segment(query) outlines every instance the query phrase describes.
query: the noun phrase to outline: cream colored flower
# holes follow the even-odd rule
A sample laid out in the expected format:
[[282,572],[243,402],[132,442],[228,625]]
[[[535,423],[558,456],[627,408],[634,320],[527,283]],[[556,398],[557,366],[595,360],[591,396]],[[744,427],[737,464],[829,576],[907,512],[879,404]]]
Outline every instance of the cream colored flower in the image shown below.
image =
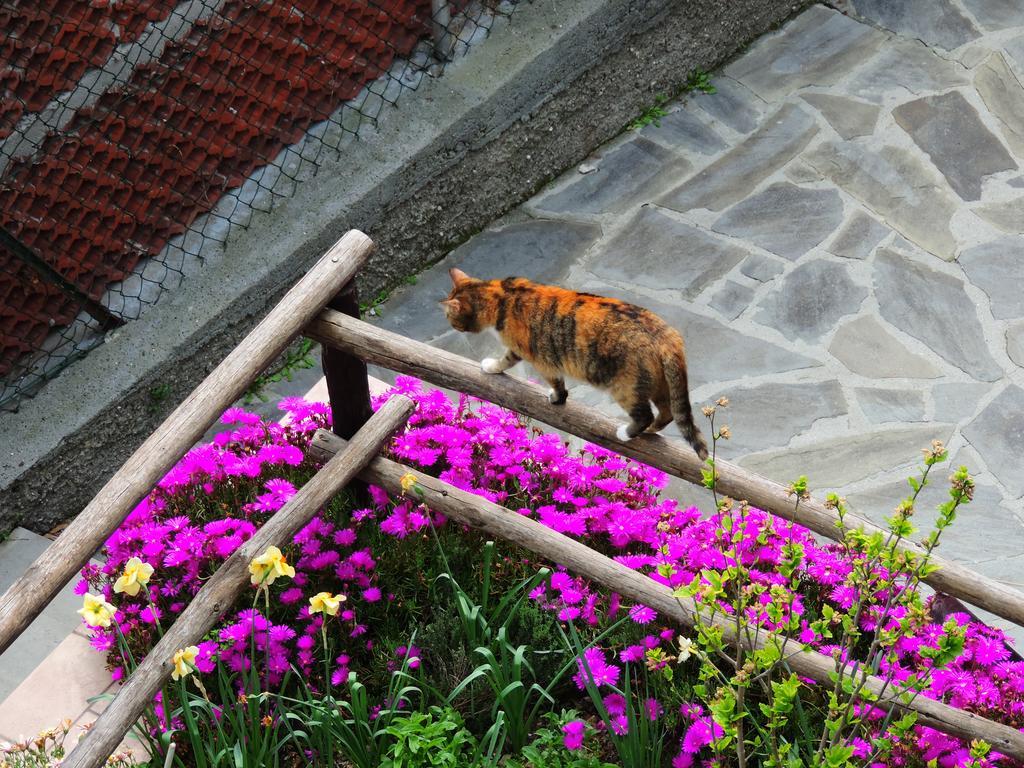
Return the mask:
[[347,600],[346,595],[339,595],[335,596],[328,592],[320,592],[309,599],[310,607],[309,614],[322,613],[332,616],[337,615],[341,603]]
[[677,657],[678,663],[682,663],[688,660],[692,654],[693,650],[693,643],[690,639],[680,635],[677,639],[679,650]]
[[109,627],[116,612],[116,608],[102,597],[98,595],[87,594],[84,596],[83,607],[77,611],[83,618],[88,625],[95,628],[100,627],[105,628]]
[[174,652],[173,661],[174,668],[171,675],[173,680],[179,680],[190,674],[194,671],[195,660],[199,652],[198,646],[190,646]]
[[132,557],[125,565],[124,571],[115,583],[113,588],[115,593],[124,593],[130,596],[136,596],[142,587],[147,584],[154,570],[152,566],[137,557]]
[[409,472],[403,475],[400,479],[401,486],[404,493],[408,493],[416,487],[417,483],[417,478],[413,473]]
[[252,584],[258,586],[270,586],[278,576],[286,576],[292,578],[296,575],[294,568],[288,564],[280,549],[275,546],[269,546],[262,554],[252,560],[249,565],[249,570]]

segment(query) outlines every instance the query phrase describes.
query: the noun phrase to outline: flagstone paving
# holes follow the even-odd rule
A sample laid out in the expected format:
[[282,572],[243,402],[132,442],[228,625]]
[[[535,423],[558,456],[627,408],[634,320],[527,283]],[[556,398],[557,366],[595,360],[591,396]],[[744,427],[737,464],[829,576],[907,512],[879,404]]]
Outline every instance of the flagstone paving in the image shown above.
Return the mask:
[[[904,479],[932,438],[947,441],[954,459],[977,475],[978,493],[944,546],[945,554],[1019,587],[1024,579],[1024,296],[1024,6],[1010,0],[847,0],[840,11],[814,5],[710,78],[718,92],[686,94],[658,124],[625,133],[459,249],[377,309],[381,326],[478,359],[499,348],[493,335],[464,336],[449,329],[435,304],[448,289],[447,267],[455,264],[475,276],[493,278],[516,274],[619,297],[649,307],[684,332],[694,401],[704,403],[725,394],[733,402],[724,417],[733,435],[720,454],[784,483],[806,473],[815,492],[840,490],[861,513],[880,521],[908,490]],[[569,395],[616,415],[607,395],[576,385]],[[923,495],[922,524],[943,496],[943,473]],[[683,500],[707,504],[700,490],[673,483]],[[509,373],[529,377],[528,365]]]

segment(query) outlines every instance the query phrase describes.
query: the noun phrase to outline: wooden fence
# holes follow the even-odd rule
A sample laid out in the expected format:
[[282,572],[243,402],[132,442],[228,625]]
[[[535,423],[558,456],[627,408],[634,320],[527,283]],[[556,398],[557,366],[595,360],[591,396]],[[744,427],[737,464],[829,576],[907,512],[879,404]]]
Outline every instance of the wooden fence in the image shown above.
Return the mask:
[[[85,563],[147,493],[299,332],[324,344],[324,365],[333,416],[333,433],[317,432],[311,449],[325,461],[320,471],[241,548],[226,560],[123,685],[106,710],[62,764],[67,768],[98,768],[114,750],[171,673],[173,652],[201,640],[249,583],[248,562],[270,544],[286,544],[329,498],[357,477],[398,494],[406,467],[378,456],[382,447],[411,414],[413,402],[397,395],[371,416],[366,365],[370,362],[494,402],[692,482],[701,483],[701,463],[686,445],[649,434],[621,444],[615,437],[616,422],[574,401],[554,407],[541,388],[510,377],[481,374],[478,363],[367,325],[356,318],[358,304],[352,279],[373,248],[367,236],[352,230],[334,245],[231,354],[212,372],[129,459],[66,530],[0,599],[0,650],[1,654]],[[654,609],[684,627],[692,627],[697,617],[662,585],[537,522],[417,472],[428,506],[468,525],[514,543]],[[795,502],[785,487],[722,461],[717,461],[719,491],[835,539],[842,537],[834,512],[815,500]],[[919,721],[957,737],[986,739],[998,752],[1024,761],[1024,735],[1012,728],[920,696],[907,703],[875,677],[866,684],[893,707],[918,712]],[[1024,595],[951,561],[934,559],[941,568],[926,579],[933,587],[1024,626]],[[836,667],[832,659],[789,640],[787,662],[794,672],[825,683]],[[745,643],[730,624],[716,619],[729,643]],[[846,525],[875,530],[870,522],[847,514]]]

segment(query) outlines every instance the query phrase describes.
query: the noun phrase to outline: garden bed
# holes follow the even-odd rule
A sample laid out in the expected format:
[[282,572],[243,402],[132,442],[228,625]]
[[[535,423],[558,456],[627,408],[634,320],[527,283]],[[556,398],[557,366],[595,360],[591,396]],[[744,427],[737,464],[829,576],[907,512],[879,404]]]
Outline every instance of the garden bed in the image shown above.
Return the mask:
[[[851,534],[843,543],[822,544],[809,531],[708,491],[709,514],[662,497],[665,475],[592,444],[573,452],[558,436],[536,430],[512,412],[463,396],[457,403],[406,378],[396,388],[417,402],[417,411],[389,448],[392,458],[531,518],[675,589],[679,600],[733,619],[740,632],[772,639],[763,653],[730,650],[708,624],[685,634],[653,612],[508,544],[496,544],[424,507],[413,472],[395,499],[375,487],[344,492],[266,562],[277,570],[254,568],[254,590],[223,616],[218,629],[180,657],[175,677],[150,708],[139,732],[161,766],[172,741],[175,765],[447,765],[564,766],[813,765],[1012,765],[1012,761],[875,707],[856,684],[817,686],[787,670],[786,635],[834,657],[838,671],[875,672],[911,696],[929,696],[1018,728],[1024,725],[1024,670],[1001,633],[957,613],[933,623],[919,585],[928,563],[899,556],[895,544],[911,536],[914,488],[892,517],[890,537]],[[106,566],[86,568],[80,586],[97,651],[106,654],[114,679],[122,679],[223,561],[284,504],[316,469],[306,452],[311,435],[330,419],[327,406],[295,399],[281,403],[291,418],[281,426],[236,409],[223,415],[229,429],[186,455],[106,542]],[[973,487],[965,471],[956,471],[941,522],[951,523]],[[924,479],[946,458],[940,445],[926,451]],[[708,412],[720,421],[724,402]]]

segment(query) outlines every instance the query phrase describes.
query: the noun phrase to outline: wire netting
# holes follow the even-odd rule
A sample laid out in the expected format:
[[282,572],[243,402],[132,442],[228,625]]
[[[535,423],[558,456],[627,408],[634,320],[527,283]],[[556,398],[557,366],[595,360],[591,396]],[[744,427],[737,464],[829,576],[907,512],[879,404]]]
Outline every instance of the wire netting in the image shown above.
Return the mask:
[[516,9],[511,0],[73,0],[0,0],[0,407],[12,408],[123,323],[134,320],[187,277],[201,279],[202,264],[220,256],[233,228],[247,226],[254,211],[268,211],[327,161],[360,150],[357,142],[405,92],[442,73],[445,64],[464,55]]

